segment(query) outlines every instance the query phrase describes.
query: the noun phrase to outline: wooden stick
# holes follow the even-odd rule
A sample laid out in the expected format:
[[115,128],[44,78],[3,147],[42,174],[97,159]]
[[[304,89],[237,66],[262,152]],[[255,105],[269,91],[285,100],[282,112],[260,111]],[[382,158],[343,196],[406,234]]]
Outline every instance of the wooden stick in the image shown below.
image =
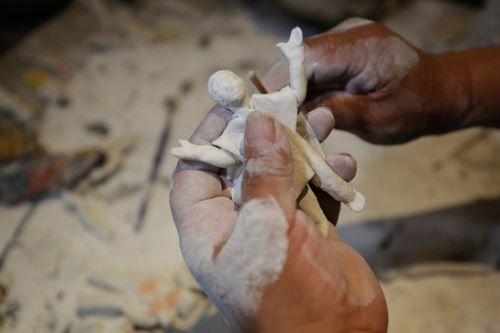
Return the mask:
[[259,92],[262,94],[267,94],[268,92],[261,81],[257,75],[255,71],[252,70],[248,72],[248,78]]

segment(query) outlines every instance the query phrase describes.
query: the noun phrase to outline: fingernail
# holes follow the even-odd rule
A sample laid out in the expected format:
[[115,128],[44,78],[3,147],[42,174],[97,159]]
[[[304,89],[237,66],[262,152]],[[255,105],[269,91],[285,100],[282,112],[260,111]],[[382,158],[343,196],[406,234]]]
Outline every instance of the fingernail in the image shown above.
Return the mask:
[[356,174],[357,165],[356,161],[350,154],[344,153],[339,154],[327,156],[327,162],[338,175],[345,180],[348,181],[352,180]]
[[335,169],[353,168],[355,161],[352,157],[351,155],[344,153],[338,153],[340,154],[331,155],[327,156],[327,162]]
[[332,113],[329,108],[325,107],[318,107],[305,115],[309,123],[315,132],[318,139],[321,141],[325,140],[329,135],[333,129],[335,124],[335,119]]
[[306,118],[309,122],[320,121],[323,123],[327,123],[332,127],[334,126],[335,120],[335,119],[332,112],[329,108],[321,106],[311,111],[306,114]]
[[264,147],[276,142],[276,134],[275,121],[269,116],[263,113],[258,111],[254,111],[249,114],[247,118],[246,124],[245,135],[245,146],[251,146],[256,149]]

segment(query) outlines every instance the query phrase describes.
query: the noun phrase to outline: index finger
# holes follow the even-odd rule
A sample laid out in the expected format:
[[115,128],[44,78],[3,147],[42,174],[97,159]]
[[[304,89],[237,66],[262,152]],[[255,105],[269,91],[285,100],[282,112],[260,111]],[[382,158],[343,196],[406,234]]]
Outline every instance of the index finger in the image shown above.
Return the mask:
[[[186,212],[195,205],[205,200],[220,197],[225,197],[221,180],[218,176],[219,168],[200,162],[179,160],[173,175],[173,185],[171,191],[170,200],[171,208],[176,224],[182,223],[185,220]],[[190,139],[191,142],[197,144],[209,144],[221,135],[232,116],[232,112],[216,104],[208,113],[193,133]]]
[[[381,26],[372,21],[359,18],[352,18],[344,21],[328,31],[307,38],[304,42],[306,72],[310,86],[309,90],[324,90],[328,89],[339,88],[342,82],[336,83],[332,81],[345,80],[345,74],[353,75],[357,74],[355,67],[361,66],[353,66],[360,60],[353,56],[353,52],[346,51],[344,46],[351,49],[355,42],[369,37],[382,36],[390,33],[389,29],[380,29]],[[264,76],[262,81],[267,90],[272,91],[278,90],[289,84],[289,76],[288,63],[285,57],[281,57],[278,61],[275,62]],[[345,73],[349,71],[352,73]]]

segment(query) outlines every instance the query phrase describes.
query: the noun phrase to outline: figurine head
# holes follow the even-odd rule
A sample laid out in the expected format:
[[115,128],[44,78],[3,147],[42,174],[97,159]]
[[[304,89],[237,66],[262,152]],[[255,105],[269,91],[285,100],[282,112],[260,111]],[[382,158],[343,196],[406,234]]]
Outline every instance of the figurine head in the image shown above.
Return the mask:
[[241,107],[247,102],[248,96],[244,80],[234,73],[228,70],[221,70],[216,72],[209,78],[208,85],[208,90],[209,94],[214,101],[216,103],[224,107],[231,109]]

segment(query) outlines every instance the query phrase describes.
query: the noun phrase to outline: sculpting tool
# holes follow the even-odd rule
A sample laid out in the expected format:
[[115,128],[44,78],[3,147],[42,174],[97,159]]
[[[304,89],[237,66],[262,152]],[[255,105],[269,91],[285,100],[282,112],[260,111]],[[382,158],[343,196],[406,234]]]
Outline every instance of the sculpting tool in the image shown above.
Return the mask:
[[252,70],[247,73],[248,78],[258,91],[262,94],[267,94],[268,92],[254,70]]
[[176,110],[177,104],[173,98],[168,98],[165,103],[166,107],[166,112],[162,129],[159,136],[156,150],[148,177],[145,191],[140,203],[137,219],[134,228],[135,232],[138,232],[142,229],[152,193],[153,185],[157,179],[159,170],[163,160],[166,145],[171,132],[172,118],[173,115]]
[[7,243],[2,250],[0,254],[0,271],[1,271],[9,255],[19,240],[27,226],[32,219],[38,205],[38,201],[34,201],[36,202],[31,203],[28,209],[21,219],[13,233]]

